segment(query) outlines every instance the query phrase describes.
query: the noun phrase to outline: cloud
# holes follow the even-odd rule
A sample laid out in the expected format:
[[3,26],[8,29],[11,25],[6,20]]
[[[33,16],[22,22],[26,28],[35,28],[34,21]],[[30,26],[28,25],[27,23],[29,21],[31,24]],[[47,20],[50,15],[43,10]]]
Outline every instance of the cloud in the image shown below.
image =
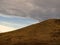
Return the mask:
[[60,18],[60,0],[0,0],[0,13],[6,14],[9,15],[19,16],[26,17],[30,17],[35,19],[44,20],[50,18]]
[[29,24],[25,24],[25,25],[20,23],[16,23],[10,22],[1,22],[0,24],[5,26],[15,28],[16,29],[25,27]]
[[2,21],[1,20],[0,25],[2,25],[14,28],[16,29],[21,28],[34,24],[38,23],[38,21],[34,21],[34,23],[32,20],[30,21],[27,20],[27,21],[23,23],[23,21],[21,22],[17,21],[19,22],[15,22],[9,21],[11,22],[7,21]]
[[4,25],[0,25],[0,33],[2,33],[15,30],[14,28],[5,26]]

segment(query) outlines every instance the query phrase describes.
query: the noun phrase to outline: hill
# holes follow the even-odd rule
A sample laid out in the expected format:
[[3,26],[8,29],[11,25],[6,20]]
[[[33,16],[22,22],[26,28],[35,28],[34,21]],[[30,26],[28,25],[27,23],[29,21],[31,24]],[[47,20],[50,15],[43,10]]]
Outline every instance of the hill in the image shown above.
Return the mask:
[[5,33],[1,33],[0,36],[0,45],[60,45],[60,19],[50,19],[36,24],[34,24],[29,26],[21,29],[18,29],[14,31]]

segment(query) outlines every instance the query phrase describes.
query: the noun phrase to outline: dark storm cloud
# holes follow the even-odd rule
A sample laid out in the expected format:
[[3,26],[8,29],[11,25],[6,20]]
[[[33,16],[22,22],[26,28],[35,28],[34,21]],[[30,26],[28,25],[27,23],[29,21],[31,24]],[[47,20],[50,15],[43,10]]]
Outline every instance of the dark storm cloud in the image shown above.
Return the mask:
[[60,18],[60,0],[0,0],[0,13],[7,14],[8,15],[12,15],[25,17],[29,17],[37,19],[41,19],[54,18]]

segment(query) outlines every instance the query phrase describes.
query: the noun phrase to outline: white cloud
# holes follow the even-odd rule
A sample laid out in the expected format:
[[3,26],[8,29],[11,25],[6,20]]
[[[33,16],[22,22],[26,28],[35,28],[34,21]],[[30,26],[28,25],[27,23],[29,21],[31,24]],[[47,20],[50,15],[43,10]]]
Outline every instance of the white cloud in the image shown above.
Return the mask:
[[15,28],[9,27],[2,25],[0,25],[0,33],[2,33],[11,31],[15,30]]
[[15,28],[16,29],[25,27],[26,25],[19,23],[7,22],[3,22],[5,21],[1,22],[0,23],[0,24],[10,27]]
[[22,23],[18,23],[10,22],[9,22],[4,21],[0,22],[1,25],[4,25],[10,27],[17,28],[15,29],[21,28],[34,24],[38,23],[39,21],[34,22],[29,24],[24,24],[21,22]]
[[[15,23],[14,25],[14,23],[2,22],[0,24],[0,33],[8,32],[13,31],[17,29],[22,28],[28,26],[32,24],[35,24],[39,22],[35,22],[27,25],[28,24],[23,25],[25,24],[17,24]],[[16,27],[16,28],[15,29],[15,27]]]

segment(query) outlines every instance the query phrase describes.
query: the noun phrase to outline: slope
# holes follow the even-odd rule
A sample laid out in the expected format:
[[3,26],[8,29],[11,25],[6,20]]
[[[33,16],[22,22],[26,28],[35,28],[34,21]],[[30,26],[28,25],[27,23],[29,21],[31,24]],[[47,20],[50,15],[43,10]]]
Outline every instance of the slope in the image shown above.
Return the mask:
[[0,45],[60,45],[60,19],[51,19],[44,21],[40,23],[31,25],[27,27],[20,29],[19,29],[15,31],[5,33],[1,33],[0,36]]

